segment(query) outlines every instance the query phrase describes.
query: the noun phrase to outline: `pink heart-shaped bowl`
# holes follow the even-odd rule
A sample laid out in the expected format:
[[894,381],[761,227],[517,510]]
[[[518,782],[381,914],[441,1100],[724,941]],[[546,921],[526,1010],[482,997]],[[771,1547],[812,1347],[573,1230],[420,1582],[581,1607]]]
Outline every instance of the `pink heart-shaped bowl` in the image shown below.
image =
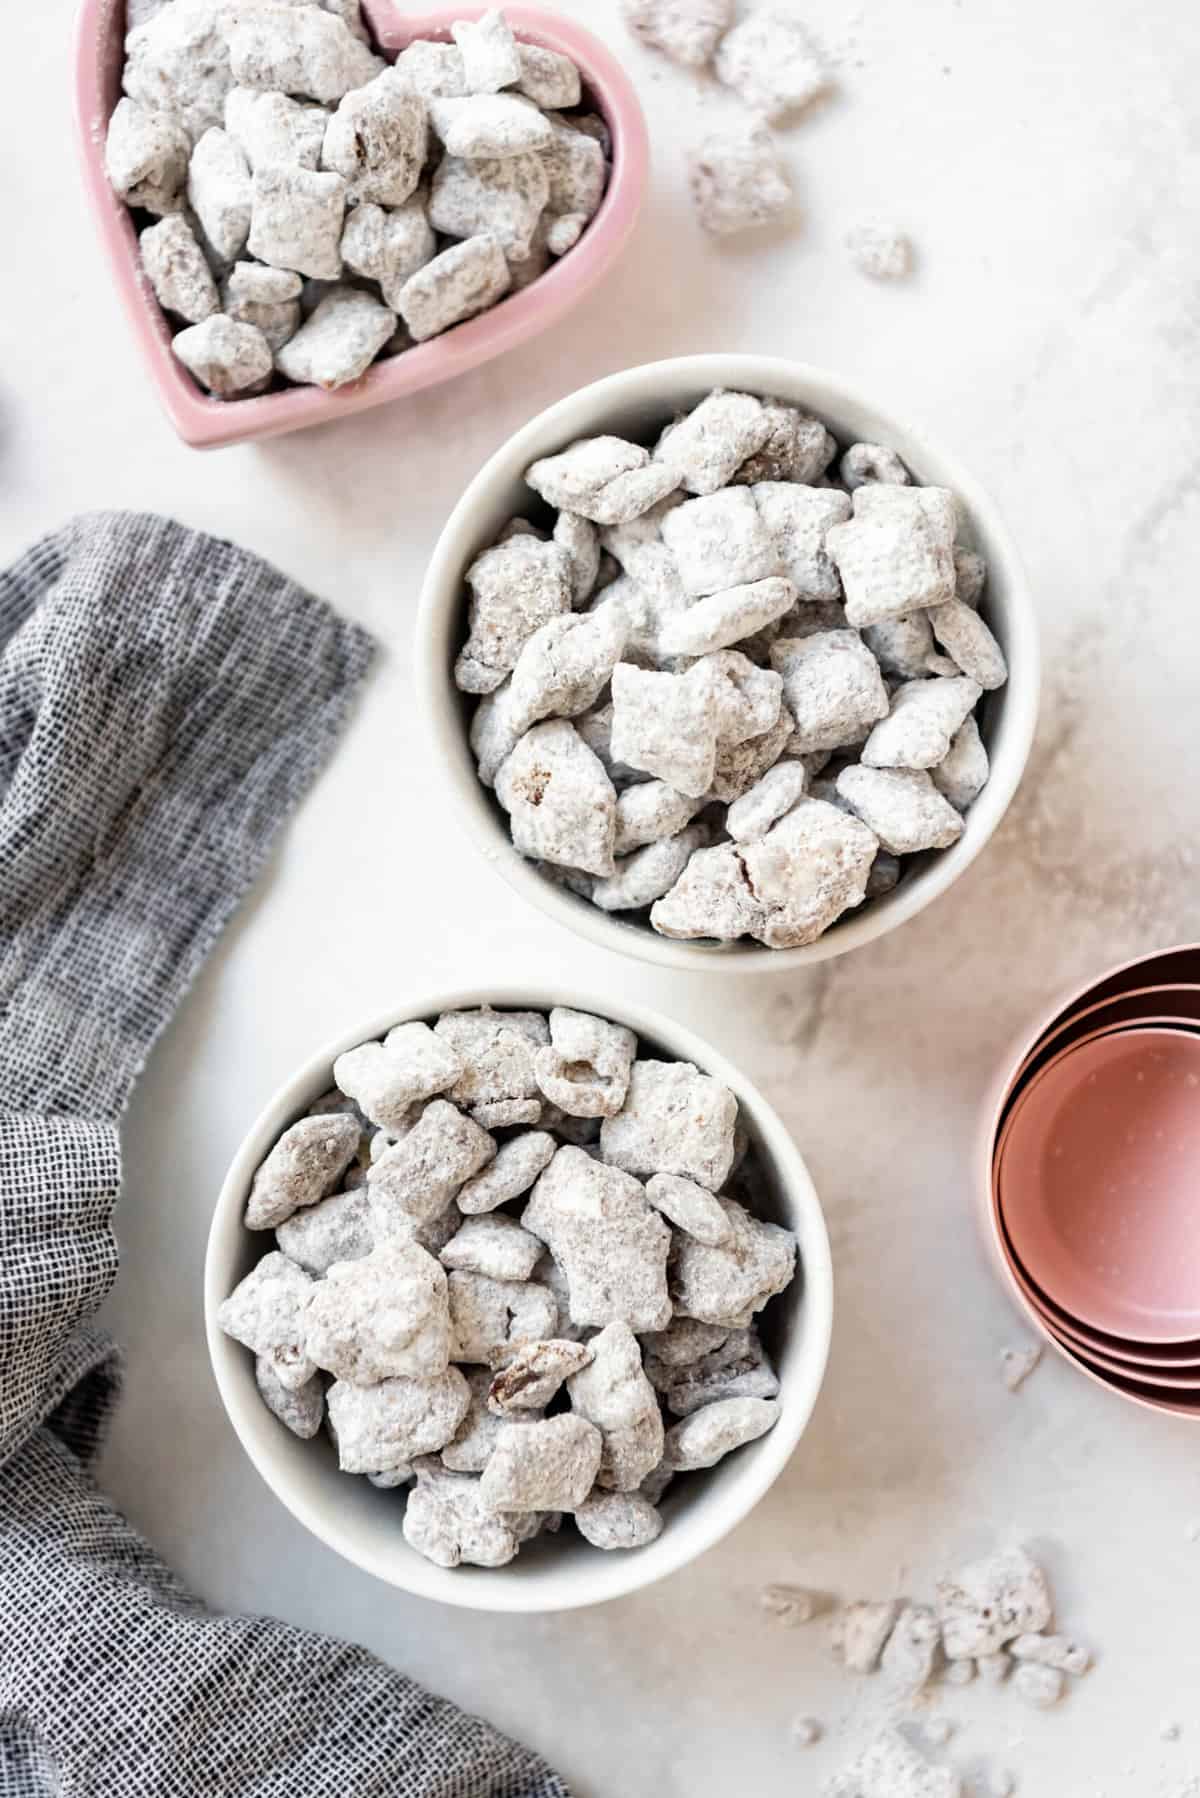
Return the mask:
[[[646,121],[632,84],[616,59],[589,31],[555,14],[527,6],[504,6],[505,14],[519,38],[569,56],[580,68],[587,96],[608,124],[613,146],[612,174],[601,208],[576,247],[529,287],[476,318],[369,369],[360,380],[334,392],[300,386],[241,400],[219,401],[204,393],[170,351],[171,329],[142,276],[133,218],[107,182],[103,161],[107,123],[120,95],[124,52],[125,0],[83,0],[78,18],[75,79],[77,125],[85,182],[118,290],[163,405],[182,439],[198,449],[264,439],[368,409],[458,376],[548,329],[581,301],[609,270],[631,237],[645,192],[649,155]],[[452,20],[479,18],[485,8],[455,5],[419,14],[403,13],[393,0],[363,0],[363,12],[378,49],[390,57],[416,38],[449,38]]]

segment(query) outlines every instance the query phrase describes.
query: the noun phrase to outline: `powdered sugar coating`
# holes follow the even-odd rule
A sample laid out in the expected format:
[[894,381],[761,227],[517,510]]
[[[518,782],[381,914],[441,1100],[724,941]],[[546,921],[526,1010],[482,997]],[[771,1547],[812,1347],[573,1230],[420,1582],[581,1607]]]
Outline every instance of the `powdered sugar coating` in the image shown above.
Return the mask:
[[672,1233],[648,1204],[641,1182],[615,1167],[605,1165],[571,1144],[561,1147],[537,1183],[521,1217],[522,1226],[544,1241],[565,1275],[569,1287],[571,1322],[582,1327],[623,1321],[636,1331],[664,1328],[672,1313],[665,1274]]
[[313,1291],[307,1316],[309,1358],[339,1379],[363,1386],[401,1375],[423,1379],[441,1374],[449,1364],[450,1332],[446,1276],[439,1263],[413,1240],[396,1238],[380,1242],[367,1256],[332,1266]]
[[979,701],[983,689],[974,681],[961,676],[923,679],[906,683],[893,692],[889,714],[875,726],[863,747],[861,758],[865,766],[875,768],[931,769],[946,759],[954,738]]
[[139,240],[143,269],[161,306],[193,324],[200,323],[219,311],[220,303],[216,285],[207,261],[191,227],[181,213],[171,213],[141,233]]
[[481,1479],[481,1501],[494,1514],[552,1511],[573,1512],[585,1501],[594,1483],[601,1461],[602,1443],[601,1433],[584,1419],[571,1413],[523,1426],[509,1424],[503,1428]]
[[710,62],[722,35],[734,21],[734,0],[623,0],[622,9],[626,22],[637,37],[650,48],[658,50],[686,67],[701,69]]
[[963,819],[940,793],[927,772],[854,766],[844,769],[837,778],[836,791],[875,835],[885,849],[898,856],[949,847],[963,834]]
[[331,1192],[358,1149],[361,1131],[357,1118],[328,1114],[299,1120],[283,1133],[255,1175],[244,1218],[248,1230],[274,1229],[298,1210],[313,1204]]
[[366,1387],[335,1380],[326,1396],[329,1419],[343,1473],[387,1472],[414,1461],[418,1456],[435,1453],[452,1439],[469,1408],[470,1390],[462,1373],[453,1365],[431,1379],[396,1377]]
[[161,215],[171,213],[181,204],[181,193],[187,174],[191,145],[190,137],[173,112],[160,110],[124,96],[118,103],[109,122],[105,147],[105,170],[114,191],[130,205]]
[[307,1312],[315,1287],[310,1277],[280,1253],[272,1252],[263,1257],[218,1309],[217,1320],[222,1331],[270,1362],[275,1377],[288,1391],[298,1391],[315,1375],[316,1367],[307,1350]]
[[336,287],[326,294],[305,322],[276,353],[276,368],[294,381],[332,391],[360,378],[396,329],[396,315],[369,293],[346,287]]
[[764,125],[753,122],[709,133],[689,154],[689,176],[693,202],[701,228],[719,238],[766,225],[787,211],[794,197],[791,180],[776,142]]
[[776,1401],[756,1398],[730,1398],[706,1405],[666,1432],[664,1458],[676,1472],[713,1467],[728,1454],[767,1433],[779,1419],[780,1407]]
[[[628,1095],[621,1113],[606,1119],[601,1131],[601,1151],[606,1161],[628,1173],[644,1177],[664,1173],[689,1179],[715,1193],[721,1189],[733,1164],[737,1103],[730,1090],[689,1063],[637,1060],[631,1070]],[[662,1327],[648,1323],[641,1328]]]
[[237,322],[217,312],[177,333],[171,344],[172,352],[206,390],[218,399],[230,399],[263,391],[270,380],[273,364],[271,349],[264,334],[255,326]]

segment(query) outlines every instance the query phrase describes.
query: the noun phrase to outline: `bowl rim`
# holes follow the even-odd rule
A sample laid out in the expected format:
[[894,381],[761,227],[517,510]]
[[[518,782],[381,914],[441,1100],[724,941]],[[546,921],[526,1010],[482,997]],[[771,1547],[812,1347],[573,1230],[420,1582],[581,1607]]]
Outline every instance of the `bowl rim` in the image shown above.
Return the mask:
[[891,419],[870,397],[835,373],[792,359],[752,354],[712,352],[660,360],[614,373],[565,396],[530,420],[494,452],[466,489],[444,525],[429,563],[418,606],[415,653],[424,713],[435,764],[453,793],[453,811],[477,848],[516,892],[573,932],[606,949],[680,971],[709,973],[786,972],[840,957],[897,929],[946,892],[982,852],[1010,806],[1027,764],[1038,720],[1042,656],[1028,577],[1016,545],[992,500],[960,463],[922,429],[892,425],[891,435],[953,473],[952,486],[985,540],[1001,549],[1010,613],[1007,655],[1021,677],[1006,688],[1002,754],[994,758],[989,782],[971,809],[968,831],[894,892],[857,915],[847,915],[813,945],[775,950],[758,945],[705,946],[658,936],[646,926],[630,924],[553,884],[515,851],[473,769],[461,767],[464,736],[458,695],[439,647],[439,630],[446,606],[459,603],[466,560],[479,550],[473,524],[494,486],[506,483],[554,442],[604,428],[604,416],[664,388],[663,414],[670,412],[672,389],[723,387],[768,394],[832,415],[836,407],[799,390],[813,389],[888,426]]
[[[613,1000],[536,978],[481,988],[477,986],[417,995],[342,1031],[309,1056],[272,1094],[240,1141],[217,1196],[207,1238],[203,1275],[205,1331],[212,1370],[227,1417],[252,1465],[277,1499],[321,1542],[363,1571],[412,1594],[469,1610],[537,1615],[574,1609],[628,1595],[672,1574],[714,1546],[744,1520],[779,1477],[807,1429],[827,1372],[832,1335],[834,1284],[831,1249],[821,1202],[803,1156],[783,1121],[755,1083],[711,1043],[688,1027],[644,1005]],[[281,1440],[262,1425],[270,1417],[245,1371],[249,1352],[219,1331],[215,1313],[229,1290],[227,1269],[233,1247],[244,1233],[242,1213],[251,1178],[271,1142],[330,1070],[338,1054],[382,1035],[397,1023],[487,1005],[500,1009],[548,1009],[560,1003],[627,1024],[643,1037],[727,1085],[748,1106],[803,1245],[803,1319],[795,1365],[780,1391],[781,1414],[773,1430],[747,1447],[754,1453],[736,1464],[722,1502],[714,1502],[704,1527],[679,1531],[676,1545],[669,1527],[650,1549],[656,1550],[650,1573],[638,1572],[650,1550],[596,1558],[598,1565],[584,1577],[576,1564],[563,1577],[570,1589],[551,1601],[492,1569],[486,1583],[457,1584],[458,1570],[442,1570],[413,1553],[403,1580],[380,1568],[356,1542],[353,1528],[330,1527],[280,1470],[269,1446]]]
[[[574,59],[613,136],[613,159],[605,197],[578,246],[523,291],[508,296],[483,314],[370,369],[357,381],[330,393],[315,387],[296,387],[229,402],[206,395],[170,351],[172,329],[141,275],[131,213],[109,186],[104,167],[104,135],[110,114],[106,98],[105,62],[125,0],[82,0],[76,17],[73,65],[75,135],[85,189],[106,266],[160,403],[181,439],[193,448],[207,449],[269,438],[352,415],[448,381],[509,351],[559,322],[604,278],[624,250],[637,224],[647,189],[650,154],[648,126],[634,84],[614,53],[586,27],[538,5],[506,4],[504,9],[520,38],[558,51]],[[384,0],[372,0],[367,10],[377,44],[390,53],[420,36],[447,35],[452,21],[478,18],[487,9],[477,5],[433,7],[411,16],[394,7],[394,27],[381,26]]]

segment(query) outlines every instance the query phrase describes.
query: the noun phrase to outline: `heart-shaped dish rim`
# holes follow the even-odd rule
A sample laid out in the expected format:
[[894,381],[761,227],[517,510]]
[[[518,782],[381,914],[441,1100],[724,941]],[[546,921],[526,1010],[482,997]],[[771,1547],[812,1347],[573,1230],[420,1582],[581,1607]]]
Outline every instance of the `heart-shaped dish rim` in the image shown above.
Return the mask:
[[[602,205],[577,247],[527,288],[445,334],[374,366],[358,381],[336,391],[297,387],[230,402],[206,396],[170,351],[172,331],[142,274],[132,215],[110,187],[103,167],[107,123],[119,95],[124,46],[124,0],[81,0],[74,51],[76,121],[86,189],[116,286],[162,404],[181,438],[196,449],[271,437],[350,415],[444,382],[500,355],[558,322],[601,280],[625,248],[635,226],[648,180],[649,146],[645,117],[631,82],[611,51],[582,26],[536,7],[505,5],[504,12],[520,38],[569,56],[579,66],[586,88],[608,125],[613,143],[612,173]],[[452,20],[478,18],[486,8],[454,5],[414,15],[402,15],[393,0],[364,0],[363,11],[379,49],[393,53],[417,38],[448,38]]]

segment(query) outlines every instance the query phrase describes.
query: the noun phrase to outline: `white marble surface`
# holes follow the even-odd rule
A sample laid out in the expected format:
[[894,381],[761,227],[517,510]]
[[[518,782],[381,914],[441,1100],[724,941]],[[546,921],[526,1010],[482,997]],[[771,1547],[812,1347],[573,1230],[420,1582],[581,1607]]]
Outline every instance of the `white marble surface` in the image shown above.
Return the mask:
[[[1096,1644],[1101,1662],[1058,1715],[1027,1712],[1012,1693],[942,1692],[961,1760],[995,1755],[1032,1798],[1180,1798],[1200,1769],[1200,1540],[1200,1437],[1190,1425],[1127,1408],[1055,1363],[1012,1398],[998,1376],[999,1351],[1023,1336],[976,1250],[965,1164],[982,1087],[1012,1032],[1052,988],[1125,952],[1198,934],[1194,893],[1195,550],[1200,532],[1200,419],[1194,399],[1200,267],[1194,200],[1200,163],[1200,14],[1180,0],[871,0],[852,21],[839,0],[803,5],[840,59],[840,96],[788,137],[803,211],[796,233],[714,249],[692,227],[682,177],[682,147],[719,103],[626,43],[613,0],[569,1],[628,57],[651,113],[657,156],[653,192],[632,254],[599,294],[543,342],[420,400],[266,446],[202,457],[176,443],[148,391],[83,211],[68,124],[69,5],[10,8],[3,124],[7,276],[0,318],[0,547],[7,556],[78,507],[156,507],[257,548],[379,633],[387,652],[346,743],[153,1059],[128,1121],[122,1281],[109,1315],[130,1350],[130,1388],[104,1472],[119,1500],[209,1598],[344,1632],[541,1747],[587,1798],[813,1793],[882,1711],[881,1694],[833,1672],[820,1629],[779,1634],[756,1610],[761,1584],[791,1577],[846,1594],[925,1593],[945,1564],[1017,1532],[1044,1546],[1068,1625]],[[266,1095],[307,1048],[396,995],[536,971],[673,1010],[742,1060],[794,1127],[824,1196],[838,1260],[839,1309],[829,1384],[802,1449],[755,1517],[700,1563],[642,1597],[565,1619],[476,1619],[409,1600],[343,1565],[288,1518],[249,1469],[220,1410],[205,1360],[198,1284],[210,1205],[229,1154]],[[631,362],[711,347],[790,353],[843,372],[954,445],[1007,511],[1031,567],[1045,629],[1050,680],[1037,761],[1003,835],[950,896],[898,935],[808,978],[770,976],[714,986],[607,958],[528,913],[458,837],[424,750],[407,665],[416,590],[440,520],[480,462],[519,422],[569,388]],[[922,254],[919,277],[901,289],[874,288],[846,267],[842,231],[873,212],[911,229]],[[798,1752],[788,1726],[802,1712],[826,1721],[826,1742]]]

